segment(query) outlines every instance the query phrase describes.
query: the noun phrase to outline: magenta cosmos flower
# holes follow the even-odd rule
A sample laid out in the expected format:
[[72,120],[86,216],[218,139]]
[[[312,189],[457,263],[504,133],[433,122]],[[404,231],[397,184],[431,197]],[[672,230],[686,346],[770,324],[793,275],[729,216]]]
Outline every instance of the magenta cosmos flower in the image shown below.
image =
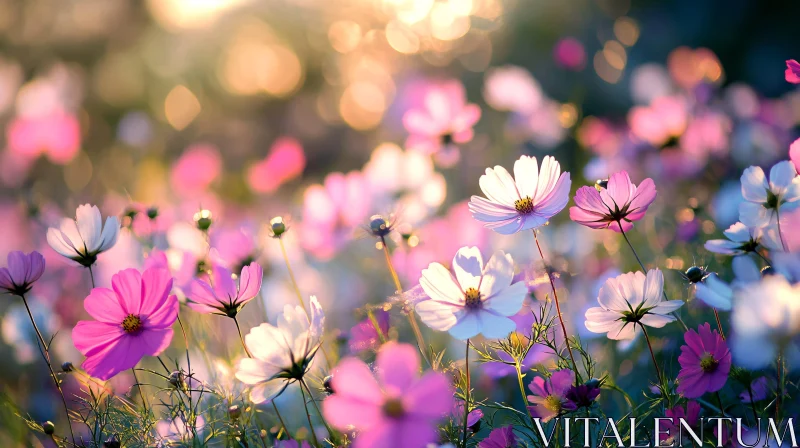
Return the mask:
[[785,77],[786,81],[795,84],[800,84],[800,64],[795,60],[786,60],[787,68],[785,72]]
[[534,406],[528,406],[528,410],[533,418],[540,418],[545,423],[567,411],[576,410],[576,405],[566,398],[566,394],[570,389],[575,380],[575,376],[572,370],[567,369],[554,372],[547,380],[542,377],[535,377],[528,387],[535,395],[528,395],[528,400]]
[[203,280],[197,279],[192,282],[188,296],[188,306],[198,312],[210,314],[218,314],[234,318],[244,305],[257,296],[262,284],[263,271],[260,265],[254,262],[242,268],[237,285],[231,272],[219,264],[214,265],[209,283]]
[[712,332],[709,323],[699,326],[698,331],[692,330],[687,331],[684,336],[686,345],[681,346],[681,354],[678,359],[682,369],[677,376],[678,384],[677,392],[688,398],[697,398],[708,392],[717,392],[725,385],[731,366],[731,354],[726,343],[716,330]]
[[18,251],[11,251],[7,257],[8,268],[0,268],[0,290],[5,290],[9,293],[21,296],[28,292],[31,288],[34,282],[38,280],[44,272],[45,264],[44,257],[38,252],[34,251],[28,254]]
[[438,439],[436,422],[448,414],[453,407],[453,391],[446,376],[431,370],[419,377],[420,361],[416,347],[406,344],[386,343],[377,355],[375,376],[363,361],[355,358],[346,358],[340,362],[333,375],[332,384],[334,393],[323,402],[323,415],[330,425],[342,431],[358,431],[352,448],[422,448]]
[[508,426],[495,429],[489,434],[489,436],[478,444],[478,448],[516,448],[518,445],[516,437],[513,431],[513,426]]
[[688,401],[685,407],[678,405],[665,411],[665,417],[671,420],[663,422],[662,428],[670,433],[662,432],[659,436],[663,446],[667,446],[677,439],[681,432],[680,423],[681,418],[692,428],[699,428],[699,423],[700,405],[694,401]]
[[480,119],[481,113],[479,106],[467,103],[465,87],[458,81],[452,80],[441,84],[431,86],[425,95],[421,107],[408,110],[403,117],[404,126],[410,135],[406,143],[407,148],[420,151],[428,154],[436,154],[441,164],[448,165],[455,163],[459,156],[457,145],[471,141],[474,135],[472,127]]
[[645,179],[638,187],[632,183],[627,171],[621,171],[612,175],[606,183],[602,181],[599,192],[596,187],[584,186],[577,191],[574,199],[576,205],[570,208],[570,217],[573,221],[591,228],[598,229],[608,228],[616,232],[629,231],[633,226],[633,222],[643,218],[649,206],[655,199],[657,192],[652,179]]
[[568,202],[571,184],[570,173],[561,173],[560,164],[551,156],[545,156],[540,171],[536,157],[523,156],[514,163],[514,178],[504,167],[487,168],[485,174],[479,179],[479,185],[486,197],[472,196],[469,205],[469,209],[476,220],[483,222],[486,227],[505,235],[516,233],[522,230],[535,229],[547,223],[550,218],[562,210]]
[[87,358],[82,366],[89,375],[106,381],[121,371],[132,368],[146,355],[155,356],[164,351],[170,344],[173,334],[172,326],[177,318],[179,304],[176,296],[170,294],[173,281],[166,269],[151,269],[140,274],[136,269],[123,270],[112,276],[112,288],[94,288],[84,302],[85,309],[94,321],[79,321],[71,333],[75,346]]

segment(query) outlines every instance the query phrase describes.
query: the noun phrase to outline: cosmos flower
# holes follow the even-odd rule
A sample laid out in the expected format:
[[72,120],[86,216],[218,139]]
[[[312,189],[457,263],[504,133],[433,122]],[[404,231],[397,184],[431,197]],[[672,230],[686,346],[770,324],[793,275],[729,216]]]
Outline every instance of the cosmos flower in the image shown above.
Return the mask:
[[572,370],[567,369],[554,372],[549,378],[535,377],[528,387],[534,394],[527,397],[528,401],[534,405],[528,406],[528,410],[533,418],[540,418],[543,423],[545,423],[567,411],[575,410],[578,407],[565,396],[570,389],[575,380],[575,376]]
[[698,398],[707,392],[717,392],[725,385],[731,366],[731,354],[725,341],[715,329],[712,333],[709,323],[699,326],[698,331],[691,329],[684,334],[685,345],[681,345],[681,354],[678,359],[682,369],[677,376],[678,383],[677,392],[688,398]]
[[586,408],[591,407],[601,392],[600,387],[600,381],[596,379],[593,379],[584,384],[576,385],[572,385],[565,395],[567,399],[573,403],[578,408]]
[[230,271],[219,264],[213,266],[210,285],[207,281],[197,279],[191,284],[188,296],[188,306],[198,312],[224,315],[233,318],[244,306],[248,302],[257,296],[262,284],[263,271],[260,265],[254,262],[247,266],[243,267],[239,276],[238,286],[235,282]]
[[728,311],[731,309],[733,296],[733,292],[731,287],[720,279],[716,274],[712,273],[702,282],[695,285],[695,296],[708,305],[719,310]]
[[523,230],[534,229],[546,224],[549,219],[563,209],[568,202],[571,183],[570,173],[562,173],[559,163],[551,156],[546,156],[543,160],[540,172],[536,157],[523,156],[514,163],[514,178],[503,167],[487,168],[485,174],[479,179],[479,185],[486,197],[472,196],[469,207],[475,219],[484,223],[486,227],[506,236]]
[[800,180],[793,164],[789,161],[782,161],[773,166],[770,170],[769,180],[767,179],[764,172],[760,167],[752,166],[746,169],[741,177],[742,192],[745,202],[740,204],[739,213],[739,220],[749,227],[762,227],[776,223],[778,214],[793,210],[800,206]]
[[478,443],[478,448],[517,448],[518,446],[517,440],[514,434],[512,425],[497,428],[492,431],[487,438]]
[[[370,318],[366,318],[350,329],[350,337],[348,343],[351,353],[358,353],[367,350],[371,350],[380,346],[380,338],[374,324]],[[389,312],[382,310],[378,310],[374,314],[379,329],[384,336],[388,334],[390,321],[390,317]]]
[[4,290],[11,294],[22,296],[30,290],[33,284],[40,278],[44,271],[45,267],[45,258],[38,252],[34,251],[28,254],[18,251],[13,251],[8,253],[7,260],[8,267],[0,268],[0,290]]
[[453,391],[446,375],[431,370],[419,377],[420,361],[417,348],[407,344],[386,343],[376,357],[374,375],[363,361],[355,358],[346,358],[340,362],[335,371],[332,381],[334,393],[323,402],[323,415],[330,425],[342,431],[358,431],[352,448],[423,448],[437,440],[437,428],[435,423],[449,413],[453,405]]
[[724,235],[728,238],[727,240],[721,239],[710,240],[705,243],[704,247],[711,252],[727,255],[732,255],[736,256],[757,251],[759,247],[764,247],[768,249],[781,249],[781,244],[777,232],[777,226],[759,227],[749,227],[739,221],[724,231]]
[[797,299],[800,294],[800,284],[792,285],[781,275],[767,275],[761,281],[748,283],[734,290],[733,309],[731,320],[732,326],[731,351],[738,366],[754,370],[770,366],[775,360],[779,350],[785,352],[790,369],[798,366],[797,354],[798,348],[792,341],[793,337],[800,333],[800,303]]
[[689,400],[685,406],[678,405],[665,411],[665,416],[670,421],[664,421],[661,427],[664,430],[668,430],[668,432],[660,432],[660,437],[661,445],[666,446],[679,435],[681,430],[680,425],[680,419],[682,419],[692,428],[699,428],[699,416],[701,409],[699,403]]
[[598,229],[608,228],[616,232],[627,231],[633,227],[633,222],[643,218],[649,206],[655,199],[657,192],[652,179],[646,179],[637,187],[631,181],[627,171],[621,171],[612,175],[604,187],[600,186],[600,192],[596,187],[584,186],[577,190],[574,200],[576,205],[570,208],[570,217],[573,221],[591,228]]
[[451,165],[458,161],[459,154],[457,145],[471,141],[474,135],[472,127],[480,119],[481,111],[477,104],[467,104],[466,93],[463,85],[458,80],[451,80],[438,85],[432,85],[425,95],[422,106],[414,109],[408,110],[403,117],[404,126],[410,135],[406,142],[407,148],[429,154],[434,154],[442,165]]
[[274,192],[283,184],[301,175],[305,167],[306,159],[303,149],[299,141],[290,137],[280,137],[273,143],[266,158],[256,162],[247,169],[246,175],[247,183],[254,192],[263,194]]
[[800,84],[800,64],[795,60],[786,60],[787,68],[785,71],[785,78],[787,82],[794,84]]
[[606,333],[609,339],[617,340],[632,339],[635,335],[637,328],[636,324],[660,328],[677,319],[669,314],[681,307],[684,302],[676,300],[663,301],[663,273],[657,269],[648,270],[646,277],[642,272],[630,272],[607,280],[599,292],[598,301],[601,307],[594,307],[587,310],[585,314],[586,320],[585,325],[588,330],[595,333]]
[[790,145],[789,154],[790,159],[794,165],[796,170],[800,171],[800,137]]
[[18,116],[9,123],[6,129],[6,141],[10,151],[21,156],[34,159],[40,155],[46,155],[51,162],[62,165],[66,165],[75,158],[81,148],[81,131],[79,119],[75,115],[61,111],[54,111],[41,116]]
[[77,208],[75,221],[64,217],[59,228],[49,228],[47,232],[47,241],[54,250],[63,256],[79,263],[84,266],[88,267],[95,263],[99,254],[112,248],[116,243],[120,228],[119,222],[116,216],[107,217],[104,226],[99,209],[95,206],[84,204]]
[[416,310],[422,321],[432,328],[439,331],[447,331],[457,339],[467,339],[482,333],[486,338],[498,338],[505,337],[516,328],[515,322],[509,318],[519,311],[527,293],[527,288],[523,282],[512,283],[514,272],[514,264],[511,256],[501,251],[496,252],[485,266],[479,249],[475,247],[463,247],[456,254],[452,263],[452,272],[439,263],[431,263],[427,269],[423,270],[420,284],[430,299],[416,303]]
[[277,327],[266,322],[252,329],[245,337],[245,343],[253,358],[242,358],[237,367],[236,378],[251,387],[249,397],[256,404],[271,400],[282,393],[290,384],[302,380],[310,367],[313,359],[321,344],[324,321],[324,314],[315,296],[310,297],[310,319],[302,307],[285,305],[283,312],[278,318]]
[[157,356],[169,346],[173,335],[172,324],[177,320],[179,303],[175,295],[170,295],[173,280],[166,269],[149,269],[141,273],[135,269],[125,269],[112,276],[112,288],[94,288],[84,302],[84,307],[94,321],[80,321],[73,330],[72,337],[76,348],[87,358],[82,365],[88,374],[96,378],[107,380],[120,372],[134,367],[146,355]]

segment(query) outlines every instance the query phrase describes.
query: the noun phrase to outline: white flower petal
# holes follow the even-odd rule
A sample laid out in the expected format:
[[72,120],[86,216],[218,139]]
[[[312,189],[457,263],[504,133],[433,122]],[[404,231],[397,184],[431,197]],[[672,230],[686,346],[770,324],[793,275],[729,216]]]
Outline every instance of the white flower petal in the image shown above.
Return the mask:
[[524,282],[517,282],[505,288],[483,302],[483,307],[496,313],[503,316],[512,316],[519,312],[528,293],[528,289]]
[[523,155],[514,163],[514,177],[519,193],[520,197],[529,197],[532,199],[536,196],[536,192],[539,178],[539,171],[537,159],[534,157]]
[[769,187],[764,171],[759,167],[755,166],[751,166],[744,171],[741,177],[742,193],[745,200],[750,202],[763,203],[767,201],[767,191]]
[[432,299],[437,301],[455,304],[456,305],[463,305],[464,301],[464,294],[457,282],[449,270],[439,263],[431,263],[428,268],[423,270],[420,280],[420,285],[428,296]]
[[770,171],[769,181],[770,189],[777,195],[782,195],[785,191],[792,183],[797,174],[794,164],[789,161],[782,161],[773,166]]
[[458,250],[453,259],[452,264],[452,269],[460,286],[460,291],[465,291],[469,288],[478,289],[481,283],[481,279],[484,266],[480,250],[476,247],[463,247]]
[[416,304],[415,309],[420,318],[426,325],[435,330],[440,331],[446,331],[453,327],[457,322],[456,313],[462,310],[462,308],[435,300],[423,300]]

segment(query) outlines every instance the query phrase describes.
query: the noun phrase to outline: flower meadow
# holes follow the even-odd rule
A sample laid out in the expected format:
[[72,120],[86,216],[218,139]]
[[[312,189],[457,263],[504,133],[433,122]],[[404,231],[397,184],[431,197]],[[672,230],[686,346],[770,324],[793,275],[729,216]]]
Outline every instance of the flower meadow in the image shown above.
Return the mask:
[[[524,27],[527,5],[493,1],[379,1],[377,9],[345,1],[324,5],[287,1],[275,10],[246,2],[133,2],[76,0],[73,14],[53,17],[53,40],[62,26],[63,49],[48,56],[0,55],[0,244],[0,447],[505,448],[591,446],[796,446],[793,420],[800,418],[800,95],[800,53],[763,56],[758,70],[776,86],[760,89],[725,71],[723,54],[703,46],[679,45],[646,58],[649,9],[611,1],[603,7],[597,36],[557,33],[533,62],[516,59],[504,28]],[[21,40],[43,32],[6,27],[0,0],[0,31]],[[626,99],[601,105],[586,89]],[[107,24],[77,18],[94,7]],[[96,61],[85,60],[98,42],[108,46]],[[116,8],[143,13],[129,23]]]

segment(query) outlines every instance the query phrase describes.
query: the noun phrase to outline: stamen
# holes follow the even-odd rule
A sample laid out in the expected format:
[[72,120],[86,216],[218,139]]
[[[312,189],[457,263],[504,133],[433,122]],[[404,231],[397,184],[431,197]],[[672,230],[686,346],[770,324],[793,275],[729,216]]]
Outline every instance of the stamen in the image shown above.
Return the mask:
[[139,332],[143,328],[143,323],[137,315],[130,314],[126,316],[122,323],[122,327],[127,333],[132,334]]
[[515,209],[521,214],[531,214],[534,210],[534,205],[532,199],[528,196],[524,197],[526,198],[522,198],[515,201]]
[[477,289],[473,288],[468,288],[465,292],[465,306],[470,309],[480,308],[481,304],[481,294]]

